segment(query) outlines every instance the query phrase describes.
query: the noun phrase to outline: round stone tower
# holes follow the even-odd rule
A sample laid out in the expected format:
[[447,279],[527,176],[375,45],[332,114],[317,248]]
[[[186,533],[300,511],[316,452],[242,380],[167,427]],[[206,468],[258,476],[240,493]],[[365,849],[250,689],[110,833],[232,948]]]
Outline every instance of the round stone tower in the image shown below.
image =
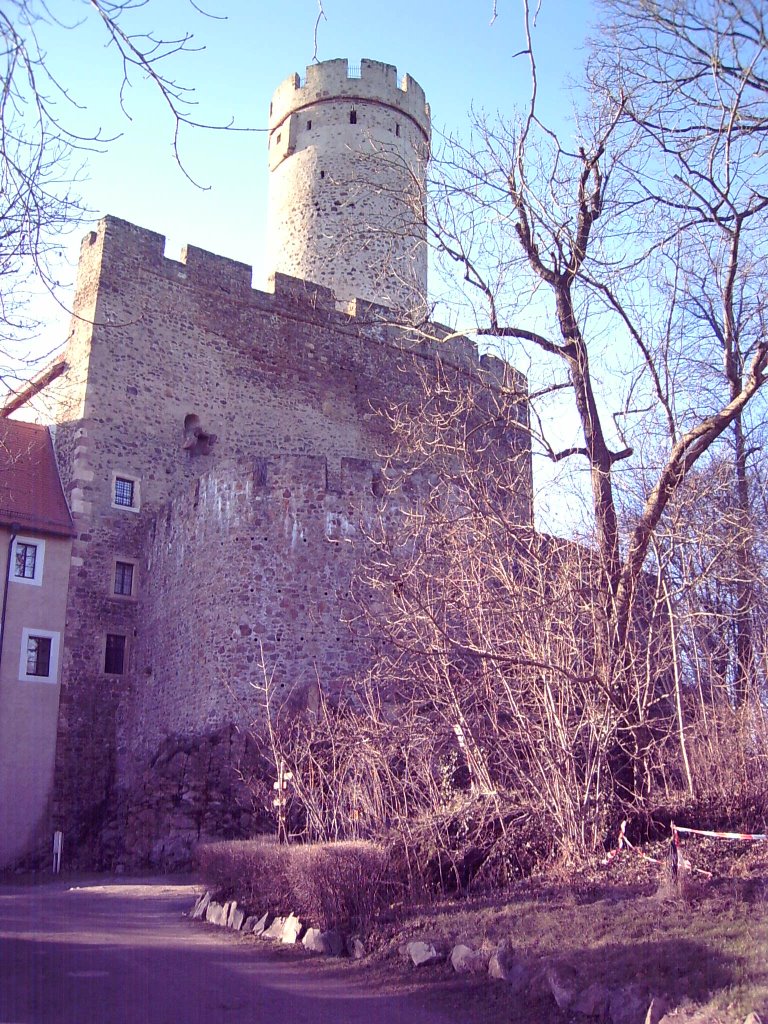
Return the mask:
[[395,66],[365,59],[355,68],[342,58],[308,66],[304,82],[294,73],[275,92],[270,107],[269,130],[270,189],[267,240],[270,269],[330,287],[341,303],[356,297],[401,310],[417,310],[426,303],[427,253],[423,213],[426,164],[429,156],[430,114],[422,88],[406,74],[399,83]]

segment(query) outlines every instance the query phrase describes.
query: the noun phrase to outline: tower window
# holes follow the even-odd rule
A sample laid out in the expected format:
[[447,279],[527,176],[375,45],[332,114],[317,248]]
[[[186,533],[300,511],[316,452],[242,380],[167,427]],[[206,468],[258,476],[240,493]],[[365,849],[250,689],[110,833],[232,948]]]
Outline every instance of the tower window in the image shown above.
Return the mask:
[[112,507],[129,511],[138,512],[141,504],[140,497],[140,483],[139,479],[122,472],[112,472]]
[[324,179],[325,175],[325,171],[321,169],[320,174],[320,178],[323,179]]
[[350,111],[349,120],[349,124],[357,124],[357,113],[354,109]]
[[306,123],[306,128],[307,130],[311,130],[312,126],[312,121],[310,118]]
[[397,137],[400,137],[400,125],[401,124],[397,123],[395,129],[395,133]]
[[115,481],[115,489],[114,500],[116,505],[127,507],[134,507],[134,482],[128,479],[117,477]]

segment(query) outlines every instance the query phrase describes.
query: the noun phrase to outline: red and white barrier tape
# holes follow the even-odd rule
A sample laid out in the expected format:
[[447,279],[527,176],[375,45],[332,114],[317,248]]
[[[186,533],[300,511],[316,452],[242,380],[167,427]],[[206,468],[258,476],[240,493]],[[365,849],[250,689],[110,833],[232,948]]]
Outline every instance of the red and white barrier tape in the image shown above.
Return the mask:
[[[671,821],[670,828],[674,845],[679,846],[679,834],[683,833],[718,839],[749,841],[768,841],[768,834],[758,833],[724,832],[691,828],[678,825]],[[626,836],[627,820],[623,820],[620,826],[617,847],[609,852],[599,863],[603,865],[609,865],[624,849],[629,850],[641,858],[652,863],[659,864],[664,862],[650,856],[635,848]],[[688,861],[684,861],[686,868],[707,876],[712,877],[711,873],[700,868],[692,867]]]
[[712,838],[718,838],[730,840],[759,841],[763,841],[768,840],[768,834],[755,834],[735,832],[722,832],[678,826],[671,822],[670,827],[673,834],[678,833],[687,833]]
[[617,848],[608,852],[608,854],[599,862],[603,865],[607,865],[625,849],[629,850],[642,859],[656,864],[663,863],[658,859],[650,856],[635,848],[626,835],[627,820],[626,819],[621,822],[619,831]]

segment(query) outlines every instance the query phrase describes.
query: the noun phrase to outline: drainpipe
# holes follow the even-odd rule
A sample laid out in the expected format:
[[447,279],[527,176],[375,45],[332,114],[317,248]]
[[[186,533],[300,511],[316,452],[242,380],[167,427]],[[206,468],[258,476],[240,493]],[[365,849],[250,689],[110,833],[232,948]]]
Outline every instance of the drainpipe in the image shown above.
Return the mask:
[[2,654],[4,646],[5,634],[5,627],[9,585],[11,574],[11,557],[13,549],[13,545],[21,529],[18,524],[12,524],[10,528],[11,532],[7,555],[7,565],[3,591],[2,610],[0,613],[0,668],[2,664]]

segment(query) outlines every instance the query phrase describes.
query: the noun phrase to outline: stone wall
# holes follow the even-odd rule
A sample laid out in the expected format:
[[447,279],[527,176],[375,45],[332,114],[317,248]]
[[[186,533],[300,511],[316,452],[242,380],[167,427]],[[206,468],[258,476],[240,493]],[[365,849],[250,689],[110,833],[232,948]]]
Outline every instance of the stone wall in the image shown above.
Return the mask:
[[119,770],[120,779],[129,781],[137,764],[150,755],[168,733],[215,730],[232,721],[247,726],[263,721],[267,700],[275,713],[285,705],[302,708],[316,701],[318,690],[333,695],[368,669],[371,655],[367,641],[351,628],[350,579],[363,549],[360,526],[384,504],[374,493],[373,466],[361,460],[343,460],[338,490],[328,490],[326,459],[319,456],[284,456],[215,466],[158,514],[147,549],[145,581],[138,607],[139,630],[133,658],[134,695],[131,706],[129,759]]
[[[392,312],[358,301],[340,313],[332,291],[276,274],[273,293],[251,289],[251,268],[189,246],[178,261],[165,257],[163,236],[109,217],[84,239],[66,372],[51,385],[43,415],[56,421],[56,453],[75,522],[57,757],[57,822],[73,837],[93,836],[113,813],[116,793],[136,783],[169,733],[203,734],[233,721],[243,727],[255,719],[252,682],[261,678],[257,655],[262,650],[278,686],[306,697],[312,686],[333,688],[364,665],[367,653],[343,626],[357,517],[376,506],[373,484],[378,457],[388,446],[386,421],[378,413],[391,402],[416,403],[421,389],[416,369],[440,363],[462,377],[498,373],[501,363],[482,357],[466,339],[429,343],[387,323]],[[217,440],[211,449],[185,448],[184,421],[192,413]],[[105,672],[106,635],[125,637],[127,657],[123,674]],[[530,483],[525,434],[504,442],[523,453],[520,516],[530,519]],[[135,587],[129,596],[114,593],[115,559],[135,564]],[[114,474],[134,481],[137,500],[132,509],[114,503]]]

